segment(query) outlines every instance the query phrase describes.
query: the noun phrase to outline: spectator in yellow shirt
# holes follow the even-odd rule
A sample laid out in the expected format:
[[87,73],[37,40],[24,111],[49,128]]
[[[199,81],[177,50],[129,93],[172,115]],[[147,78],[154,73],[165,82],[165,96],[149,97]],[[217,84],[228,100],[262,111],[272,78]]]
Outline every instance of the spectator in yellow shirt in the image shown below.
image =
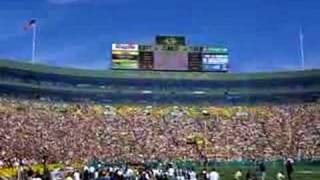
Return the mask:
[[285,178],[284,174],[282,172],[278,172],[276,178],[278,180],[284,180]]

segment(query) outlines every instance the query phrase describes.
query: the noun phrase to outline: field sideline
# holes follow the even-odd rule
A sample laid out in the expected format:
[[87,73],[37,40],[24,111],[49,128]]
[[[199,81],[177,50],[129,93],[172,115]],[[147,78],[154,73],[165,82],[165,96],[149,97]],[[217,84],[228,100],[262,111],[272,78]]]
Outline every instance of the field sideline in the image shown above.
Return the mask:
[[[296,165],[298,166],[294,166],[293,180],[319,180],[320,178],[320,167],[318,166],[314,166],[306,165],[308,166]],[[234,180],[233,175],[236,170],[241,169],[243,173],[243,179],[245,179],[245,175],[248,170],[248,167],[232,166],[225,166],[216,168],[220,175],[222,180]],[[266,180],[276,180],[275,175],[276,177],[277,172],[282,170],[282,168],[276,165],[274,166],[267,166],[267,173]],[[14,168],[3,168],[1,169],[0,170],[0,180],[1,178],[2,177],[13,177],[17,174]],[[42,165],[37,165],[32,167],[35,172],[39,172],[41,173],[43,172]],[[49,165],[49,169],[52,170],[59,167],[60,168],[64,166],[59,165]],[[254,167],[249,169],[254,170]],[[211,169],[210,166],[209,169]]]

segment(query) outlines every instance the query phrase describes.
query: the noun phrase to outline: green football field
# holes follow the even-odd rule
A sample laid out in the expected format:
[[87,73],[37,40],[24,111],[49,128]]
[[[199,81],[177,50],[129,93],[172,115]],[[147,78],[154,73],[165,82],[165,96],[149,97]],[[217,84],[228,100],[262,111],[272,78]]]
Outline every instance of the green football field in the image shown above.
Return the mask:
[[[296,166],[294,167],[293,180],[320,180],[320,166],[303,166],[299,165],[301,166]],[[237,167],[230,167],[226,166],[224,167],[220,167],[216,168],[217,170],[220,174],[222,180],[234,180],[233,176],[236,171],[236,170],[241,169],[243,173],[243,177],[246,174],[249,168]],[[276,174],[280,171],[282,171],[282,167],[277,166],[269,167],[271,166],[267,167],[267,173],[266,180],[276,180]],[[254,167],[250,169],[254,170]],[[242,178],[245,179],[244,177]]]
[[[238,162],[237,161],[231,162],[220,162],[214,163],[213,161],[209,162],[207,166],[205,167],[199,164],[200,163],[181,161],[182,162],[177,161],[177,167],[183,168],[183,167],[187,168],[191,168],[195,170],[199,173],[206,169],[209,173],[214,167],[220,175],[222,180],[234,180],[234,175],[236,171],[241,170],[243,175],[242,180],[246,179],[245,177],[248,171],[255,172],[258,166],[253,164],[248,161],[244,161]],[[319,161],[315,162],[308,161],[302,160],[304,161],[295,162],[293,168],[294,168],[294,172],[292,176],[294,180],[320,180],[320,165]],[[286,176],[286,171],[284,167],[283,163],[281,160],[269,162],[265,164],[267,172],[266,173],[266,180],[276,180],[276,176],[278,172],[283,172]]]

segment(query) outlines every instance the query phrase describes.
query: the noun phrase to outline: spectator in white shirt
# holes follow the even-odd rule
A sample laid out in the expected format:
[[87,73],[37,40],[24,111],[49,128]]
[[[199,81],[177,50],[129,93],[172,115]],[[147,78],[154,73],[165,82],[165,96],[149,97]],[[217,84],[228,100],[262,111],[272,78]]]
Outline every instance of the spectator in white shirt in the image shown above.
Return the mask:
[[218,171],[217,173],[214,167],[213,170],[209,173],[207,175],[207,179],[210,180],[220,180],[220,177]]
[[196,175],[197,174],[193,171],[191,171],[189,172],[190,180],[197,180]]
[[74,180],[80,180],[80,175],[79,171],[75,171],[73,175],[74,176]]

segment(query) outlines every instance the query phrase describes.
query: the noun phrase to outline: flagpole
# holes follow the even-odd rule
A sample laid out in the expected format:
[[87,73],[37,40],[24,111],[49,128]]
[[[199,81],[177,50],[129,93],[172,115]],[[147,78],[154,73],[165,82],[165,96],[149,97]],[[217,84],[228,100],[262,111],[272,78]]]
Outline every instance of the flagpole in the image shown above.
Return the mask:
[[305,61],[304,46],[304,38],[302,28],[302,26],[300,26],[300,32],[299,36],[300,40],[300,50],[301,62],[302,70],[306,69],[305,68]]
[[36,35],[37,31],[36,28],[36,24],[34,24],[32,30],[33,28],[33,32],[32,45],[32,63],[34,64],[35,63],[36,51]]

